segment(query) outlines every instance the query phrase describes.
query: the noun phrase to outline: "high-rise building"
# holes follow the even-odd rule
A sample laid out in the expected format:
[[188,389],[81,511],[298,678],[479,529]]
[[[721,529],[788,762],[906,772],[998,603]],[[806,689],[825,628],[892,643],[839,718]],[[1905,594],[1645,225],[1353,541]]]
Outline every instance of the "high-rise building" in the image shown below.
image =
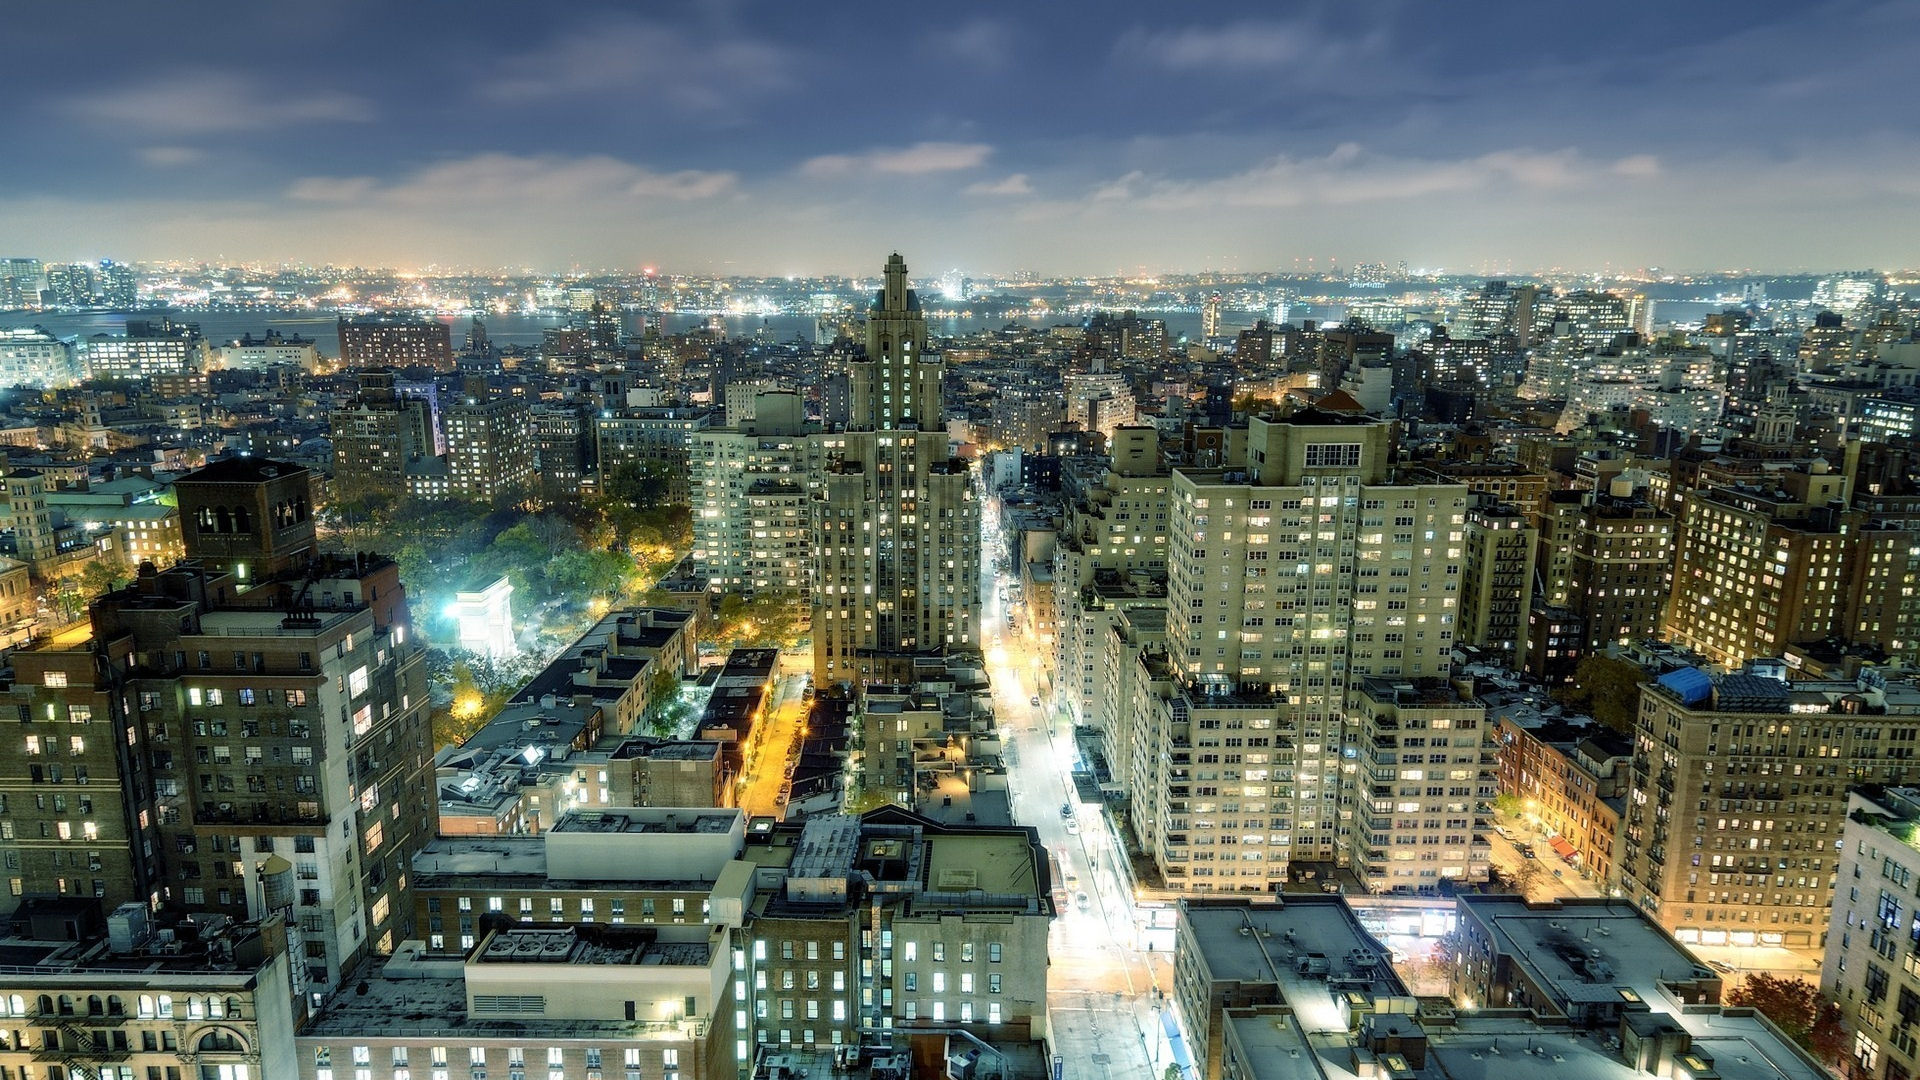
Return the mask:
[[61,388],[73,385],[82,377],[71,342],[56,337],[37,329],[0,329],[0,386],[19,387]]
[[451,491],[455,498],[487,502],[526,496],[532,485],[534,452],[528,404],[523,399],[507,395],[491,395],[484,377],[467,377],[460,400],[445,410],[444,418]]
[[392,370],[363,371],[359,377],[359,393],[350,406],[333,410],[329,416],[333,449],[335,478],[338,491],[349,500],[377,490],[396,495],[406,492],[408,467],[434,455],[435,436],[428,404],[418,398],[400,393]]
[[297,335],[285,336],[270,327],[263,338],[253,338],[250,334],[213,350],[214,364],[223,369],[259,370],[277,366],[292,366],[304,373],[312,373],[320,362],[315,341]]
[[191,374],[205,369],[207,357],[206,343],[195,326],[174,324],[162,319],[152,323],[129,321],[126,335],[95,334],[85,339],[79,345],[78,354],[87,378],[136,380],[165,375]]
[[337,325],[343,367],[429,367],[438,370],[451,370],[454,365],[450,328],[447,324],[436,321],[414,322],[391,320],[364,321],[341,318]]
[[1920,603],[1914,602],[1920,583],[1920,495],[1862,494],[1855,504],[1864,516],[1856,531],[1852,567],[1847,576],[1851,591],[1844,637],[1856,644],[1870,644],[1911,665],[1920,655]]
[[712,410],[697,408],[647,406],[605,411],[595,419],[595,455],[602,484],[617,469],[634,466],[656,470],[668,478],[668,502],[689,503],[691,495],[689,466],[692,442],[698,434],[712,427],[715,418]]
[[1101,726],[1114,741],[1120,714],[1104,707],[1117,704],[1105,694],[1111,678],[1103,662],[1114,618],[1120,610],[1141,605],[1165,608],[1170,475],[1159,449],[1158,431],[1148,426],[1118,427],[1109,443],[1111,454],[1097,476],[1081,479],[1076,469],[1068,486],[1071,500],[1055,544],[1052,564],[1056,650],[1053,658],[1056,700],[1067,707],[1078,723]]
[[1852,515],[1845,508],[1847,478],[1820,463],[1805,471],[1769,473],[1777,488],[1709,487],[1684,494],[1676,545],[1673,586],[1664,624],[1668,636],[1718,663],[1736,666],[1752,658],[1780,656],[1791,643],[1818,640],[1844,632],[1850,582],[1847,578],[1854,541]]
[[594,426],[590,410],[582,403],[542,403],[532,406],[529,420],[539,494],[547,505],[577,504],[581,500],[583,483],[594,471]]
[[907,680],[914,657],[978,646],[979,520],[970,464],[951,455],[941,412],[942,357],[927,350],[927,329],[917,296],[908,288],[905,261],[896,253],[886,263],[883,286],[867,316],[865,355],[851,358],[851,411],[845,429],[814,436],[818,469],[812,523],[816,559],[812,626],[815,685]]
[[40,260],[35,258],[0,258],[0,310],[19,309],[37,309],[43,305],[42,293],[47,287],[45,268]]
[[1527,650],[1528,612],[1532,603],[1537,537],[1529,516],[1514,506],[1481,499],[1467,514],[1458,641],[1488,650],[1509,667],[1518,667]]
[[87,307],[94,303],[95,295],[93,269],[84,263],[69,264],[54,264],[46,267],[47,279],[46,303],[58,307]]
[[751,405],[734,411],[751,415],[732,427],[705,430],[694,435],[691,456],[694,540],[692,555],[695,575],[717,591],[780,594],[804,598],[810,593],[813,559],[808,487],[810,443],[805,432],[803,402],[796,392],[761,390],[751,395]]
[[123,310],[134,308],[138,302],[138,276],[132,266],[110,260],[101,260],[94,273],[96,299],[104,306]]
[[406,888],[408,861],[435,829],[424,656],[411,637],[404,592],[393,562],[364,555],[338,557],[316,553],[309,470],[262,458],[219,460],[176,481],[188,560],[162,573],[145,567],[134,584],[95,601],[90,636],[64,636],[15,655],[16,680],[6,693],[23,711],[22,755],[2,786],[43,796],[12,803],[30,817],[14,824],[8,860],[19,865],[16,896],[88,896],[242,919],[286,912],[294,944],[296,992],[325,993],[368,953],[386,953],[414,933]]
[[1483,836],[1492,822],[1484,807],[1497,795],[1497,766],[1484,704],[1446,678],[1362,677],[1349,696],[1347,715],[1350,730],[1357,725],[1357,775],[1351,800],[1352,818],[1341,812],[1344,845],[1353,871],[1375,892],[1432,892],[1441,881],[1486,881],[1491,847]]
[[1863,1080],[1885,1080],[1914,1074],[1920,1060],[1911,1025],[1920,1018],[1920,965],[1908,959],[1915,955],[1913,926],[1920,913],[1913,883],[1920,880],[1920,849],[1911,840],[1920,821],[1920,789],[1908,786],[1868,791],[1854,790],[1849,796],[1840,840],[1838,880],[1856,883],[1834,899],[1844,933],[1828,937],[1819,983],[1823,1000],[1838,1003],[1844,1029],[1853,1035],[1848,1073]]
[[1657,637],[1672,582],[1675,520],[1635,494],[1631,480],[1619,476],[1606,493],[1586,495],[1574,525],[1568,571],[1569,585],[1565,603],[1582,621],[1587,638],[1585,651],[1600,652],[1611,644],[1624,644]]
[[[1189,890],[1269,889],[1284,880],[1289,861],[1347,861],[1351,789],[1375,784],[1345,752],[1362,738],[1356,717],[1362,678],[1373,675],[1403,682],[1448,674],[1464,557],[1467,491],[1458,484],[1397,483],[1388,471],[1391,424],[1355,413],[1308,409],[1286,416],[1253,417],[1245,437],[1244,460],[1224,469],[1175,468],[1172,475],[1169,559],[1168,681],[1147,734],[1172,769],[1153,853],[1171,885]],[[1433,886],[1443,877],[1485,876],[1484,850],[1465,845],[1448,864],[1416,865],[1408,878],[1385,887]],[[1481,787],[1476,763],[1461,781],[1441,781],[1441,792]]]
[[1920,733],[1920,688],[1887,680],[1870,669],[1856,678],[1787,680],[1785,664],[1772,662],[1715,678],[1696,667],[1679,667],[1642,686],[1635,726],[1635,749],[1619,859],[1623,893],[1684,942],[1785,945],[1790,948],[1824,946],[1832,929],[1841,838],[1849,784],[1911,782],[1916,775],[1911,750]]

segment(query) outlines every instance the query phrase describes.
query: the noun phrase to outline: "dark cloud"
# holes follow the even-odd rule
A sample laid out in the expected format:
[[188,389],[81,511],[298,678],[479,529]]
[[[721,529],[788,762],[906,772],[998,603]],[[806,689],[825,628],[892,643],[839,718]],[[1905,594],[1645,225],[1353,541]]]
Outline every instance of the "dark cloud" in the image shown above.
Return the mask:
[[10,75],[26,91],[0,119],[0,232],[24,254],[347,258],[353,261],[658,265],[788,271],[869,269],[874,244],[915,245],[979,267],[1092,272],[1117,266],[1286,265],[1296,251],[1421,262],[1811,266],[1891,264],[1916,250],[1920,128],[1909,105],[1907,48],[1920,32],[1920,5],[1848,1],[1588,7],[1490,0],[1472,7],[1385,2],[1216,3],[1189,10],[1138,0],[1040,5],[984,0],[959,12],[858,2],[841,5],[659,4],[602,7],[482,0],[459,9],[353,0],[162,5],[106,0],[9,11]]

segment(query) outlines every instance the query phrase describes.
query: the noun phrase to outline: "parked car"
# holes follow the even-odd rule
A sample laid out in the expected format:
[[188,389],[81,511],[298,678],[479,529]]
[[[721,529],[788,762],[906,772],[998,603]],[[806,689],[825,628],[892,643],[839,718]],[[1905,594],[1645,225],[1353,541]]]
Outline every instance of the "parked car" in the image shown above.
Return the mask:
[[1071,818],[1073,815],[1073,810],[1071,804],[1067,803],[1063,803],[1060,808],[1060,816],[1063,818]]
[[1030,698],[1030,705],[1037,707],[1041,705],[1041,699],[1036,695]]
[[1091,906],[1090,896],[1084,891],[1080,891],[1075,896],[1075,902],[1077,907],[1082,910],[1089,910]]
[[1537,859],[1537,854],[1532,848],[1522,848],[1521,851],[1522,856],[1527,859]]
[[1079,834],[1080,828],[1077,819],[1069,818],[1067,821],[1067,831],[1071,834]]

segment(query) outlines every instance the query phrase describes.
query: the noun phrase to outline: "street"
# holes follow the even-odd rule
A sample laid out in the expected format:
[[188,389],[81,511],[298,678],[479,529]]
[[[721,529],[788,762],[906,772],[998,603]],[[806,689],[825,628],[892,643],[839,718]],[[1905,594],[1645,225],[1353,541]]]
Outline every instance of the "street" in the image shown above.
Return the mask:
[[1108,1080],[1112,1077],[1157,1077],[1170,1060],[1158,1010],[1167,1001],[1156,992],[1172,990],[1171,954],[1143,949],[1131,888],[1123,866],[1124,851],[1100,805],[1080,803],[1070,775],[1076,752],[1071,724],[1045,699],[1036,707],[1039,644],[1032,638],[1032,619],[1021,620],[1021,632],[1014,633],[998,587],[1009,578],[995,516],[989,512],[983,526],[982,627],[996,712],[1003,732],[1013,819],[1034,828],[1059,865],[1061,880],[1054,881],[1055,898],[1063,898],[1050,932],[1049,1000],[1054,1052],[1063,1056],[1068,1080]]
[[808,714],[808,704],[804,697],[808,667],[804,655],[796,659],[783,651],[775,668],[775,690],[763,716],[747,745],[736,805],[750,816],[784,817],[788,770],[797,752]]
[[[1528,840],[1528,834],[1515,831],[1511,838],[1496,832],[1489,832],[1490,862],[1507,881],[1525,881],[1527,899],[1538,902],[1566,898],[1603,896],[1603,890],[1598,883],[1581,876],[1578,869],[1555,853],[1544,839]],[[1535,858],[1529,861],[1521,852],[1529,849],[1535,851]]]

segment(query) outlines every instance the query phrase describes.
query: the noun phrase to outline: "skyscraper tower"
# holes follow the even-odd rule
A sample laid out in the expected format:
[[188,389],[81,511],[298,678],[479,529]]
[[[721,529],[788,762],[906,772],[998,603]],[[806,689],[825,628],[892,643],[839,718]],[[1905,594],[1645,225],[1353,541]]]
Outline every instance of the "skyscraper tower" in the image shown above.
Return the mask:
[[813,623],[816,685],[890,681],[908,677],[914,658],[978,644],[979,541],[977,508],[967,462],[951,457],[941,417],[942,358],[928,351],[926,325],[901,256],[895,252],[886,263],[883,286],[867,316],[865,354],[850,359],[850,419],[843,429],[815,436],[820,483],[814,490],[812,524],[816,553]]

